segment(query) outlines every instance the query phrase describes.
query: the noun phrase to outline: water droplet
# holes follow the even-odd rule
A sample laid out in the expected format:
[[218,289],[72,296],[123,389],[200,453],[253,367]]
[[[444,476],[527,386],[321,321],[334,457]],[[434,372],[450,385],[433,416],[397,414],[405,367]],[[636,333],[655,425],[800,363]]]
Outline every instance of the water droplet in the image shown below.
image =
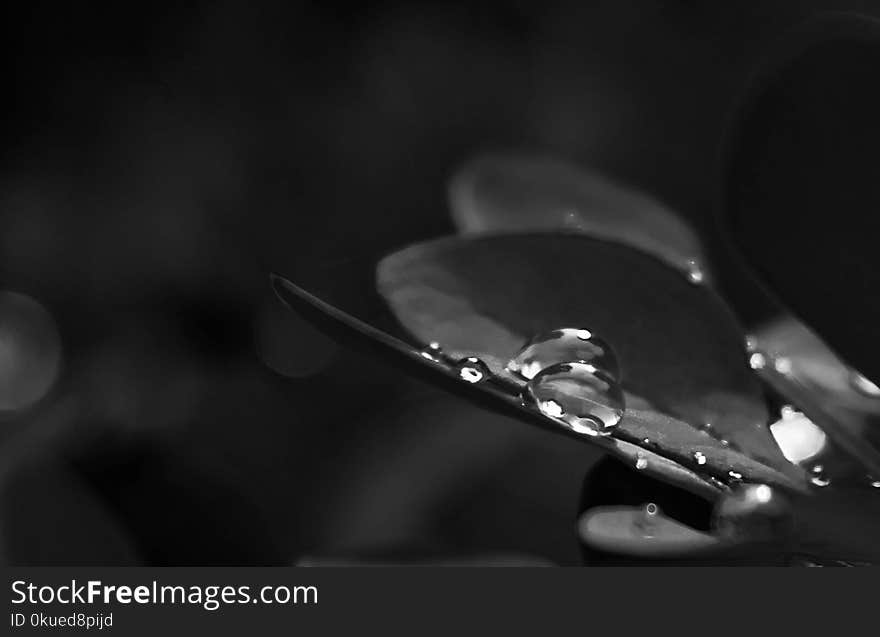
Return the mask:
[[744,484],[735,486],[720,498],[712,513],[712,526],[716,534],[727,540],[766,540],[787,536],[793,530],[793,521],[790,504],[784,496],[766,484]]
[[459,361],[456,365],[459,377],[463,380],[470,383],[478,383],[489,377],[491,373],[487,365],[481,359],[474,357],[468,357]]
[[642,470],[646,469],[648,465],[648,461],[643,455],[639,454],[637,460],[634,467],[638,470]]
[[814,474],[820,474],[824,472],[824,466],[820,464],[817,464],[812,467],[810,471]]
[[635,519],[635,525],[644,537],[649,538],[654,536],[656,523],[660,513],[660,509],[655,503],[651,502],[646,504],[643,509],[642,515]]
[[851,375],[850,380],[851,384],[861,393],[867,396],[875,398],[880,398],[880,387],[861,374],[854,371]]
[[831,484],[831,480],[823,475],[815,475],[809,480],[813,485],[819,487],[826,487]]
[[523,393],[524,401],[535,406],[546,415],[563,420],[573,431],[590,435],[609,435],[621,420],[625,407],[624,396],[621,388],[612,378],[592,365],[578,362],[569,362],[550,366],[539,373],[527,383]]
[[766,360],[765,355],[759,352],[755,352],[749,356],[749,364],[751,368],[756,370],[763,369],[766,364]]
[[880,480],[871,480],[870,485],[871,487],[876,488],[880,488]]
[[698,451],[693,454],[694,459],[698,465],[705,465],[707,461],[706,456],[701,452]]
[[644,445],[650,445],[651,443],[650,439],[648,438],[644,438],[642,442],[643,442]]
[[596,336],[589,330],[581,328],[561,328],[537,336],[530,340],[507,365],[508,370],[518,374],[527,380],[531,380],[542,370],[559,363],[576,362],[589,363],[612,378],[620,379],[620,372],[617,357],[606,342]]
[[438,342],[433,341],[428,344],[428,346],[421,350],[420,355],[424,358],[433,362],[441,362],[443,354],[442,348]]
[[688,272],[687,277],[692,283],[699,284],[704,281],[704,273],[700,267],[697,261],[691,259],[687,261]]
[[727,447],[730,446],[730,442],[728,440],[724,439],[719,439],[719,443],[723,446]]
[[790,405],[783,405],[780,409],[780,418],[788,420],[803,414],[795,409]]
[[745,339],[745,345],[747,353],[751,353],[756,350],[758,346],[758,342],[757,338],[753,335],[747,335]]
[[731,470],[729,472],[728,470],[728,475],[731,479],[736,480],[741,480],[743,476],[742,475],[741,473]]

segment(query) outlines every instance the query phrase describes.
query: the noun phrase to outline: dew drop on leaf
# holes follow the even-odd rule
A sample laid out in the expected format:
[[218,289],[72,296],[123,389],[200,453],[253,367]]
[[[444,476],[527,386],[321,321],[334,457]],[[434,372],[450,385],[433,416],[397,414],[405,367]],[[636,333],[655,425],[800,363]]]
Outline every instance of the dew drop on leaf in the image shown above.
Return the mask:
[[687,261],[687,274],[689,281],[695,284],[701,284],[705,279],[705,275],[697,260],[692,259]]
[[620,379],[619,361],[609,345],[590,330],[582,328],[560,328],[539,335],[529,340],[507,365],[507,369],[528,380],[534,378],[540,371],[558,363],[581,362],[590,364],[616,380]]
[[706,456],[702,452],[698,451],[693,454],[695,462],[699,465],[705,465],[707,461]]
[[641,532],[644,537],[649,538],[654,537],[656,530],[655,528],[660,512],[658,505],[652,502],[645,505],[641,516],[637,518],[634,523],[635,527]]
[[749,364],[751,368],[756,370],[763,369],[766,364],[766,358],[764,354],[759,352],[755,352],[750,355],[749,360]]
[[823,475],[815,475],[809,479],[814,486],[822,488],[829,486],[831,484],[831,480]]
[[488,378],[491,373],[487,365],[481,359],[474,357],[468,357],[459,361],[456,365],[456,369],[459,376],[462,380],[471,383],[478,383]]
[[429,345],[421,350],[420,355],[427,360],[435,362],[441,362],[443,355],[442,347],[436,342],[431,342]]
[[527,383],[523,393],[524,401],[533,405],[546,415],[563,421],[575,432],[593,436],[609,435],[619,423],[624,413],[625,401],[622,389],[615,380],[591,364],[576,362],[569,362],[553,365],[541,371]]

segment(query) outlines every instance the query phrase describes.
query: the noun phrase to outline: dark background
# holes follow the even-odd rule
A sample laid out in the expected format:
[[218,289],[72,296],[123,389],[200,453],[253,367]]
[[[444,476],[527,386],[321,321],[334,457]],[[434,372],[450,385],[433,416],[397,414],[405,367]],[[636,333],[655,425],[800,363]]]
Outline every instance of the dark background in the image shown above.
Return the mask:
[[[854,9],[880,15],[870,2],[520,2],[471,7],[432,3],[375,3],[352,10],[343,3],[285,3],[261,8],[232,3],[72,5],[32,2],[3,10],[5,61],[0,174],[0,288],[28,294],[50,311],[61,337],[62,372],[42,402],[3,413],[0,521],[3,561],[14,563],[286,564],[308,555],[383,551],[524,553],[568,564],[578,561],[573,522],[582,475],[597,454],[454,401],[332,343],[280,309],[270,292],[267,273],[336,277],[328,282],[351,294],[368,294],[353,283],[369,275],[357,255],[401,247],[414,240],[451,232],[444,184],[455,167],[477,151],[510,148],[562,155],[639,186],[681,212],[711,238],[719,188],[717,153],[726,121],[765,49],[785,30],[821,9]],[[33,324],[26,310],[14,310],[13,326]]]

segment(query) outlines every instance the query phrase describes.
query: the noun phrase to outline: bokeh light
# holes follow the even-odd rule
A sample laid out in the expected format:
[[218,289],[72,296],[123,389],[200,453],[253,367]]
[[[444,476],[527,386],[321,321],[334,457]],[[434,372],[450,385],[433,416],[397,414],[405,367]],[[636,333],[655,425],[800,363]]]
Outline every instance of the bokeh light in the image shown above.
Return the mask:
[[10,291],[0,291],[0,413],[17,411],[32,405],[46,395],[58,377],[62,359],[61,340],[57,326],[50,313],[38,302],[27,295]]

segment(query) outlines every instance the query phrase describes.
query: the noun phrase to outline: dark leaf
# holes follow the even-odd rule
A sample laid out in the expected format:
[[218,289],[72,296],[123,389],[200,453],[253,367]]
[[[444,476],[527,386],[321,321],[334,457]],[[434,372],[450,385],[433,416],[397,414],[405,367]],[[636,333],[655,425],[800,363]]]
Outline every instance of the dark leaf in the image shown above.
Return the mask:
[[[744,479],[761,480],[796,490],[802,488],[802,480],[792,465],[785,463],[781,472],[754,460],[693,429],[689,425],[655,412],[629,410],[619,428],[618,437],[590,437],[577,434],[555,420],[524,406],[518,394],[509,392],[510,387],[487,383],[473,384],[462,381],[453,367],[423,358],[418,349],[392,336],[374,328],[311,295],[285,279],[275,276],[272,281],[279,297],[294,310],[337,339],[369,352],[405,369],[414,375],[454,393],[484,408],[596,445],[632,466],[644,464],[643,473],[690,491],[708,499],[715,498],[724,485],[708,477],[727,478],[730,469],[741,473]],[[692,454],[701,448],[709,461],[699,466]],[[654,442],[646,446],[641,440],[649,432]],[[698,436],[700,445],[693,448],[691,436]],[[795,470],[794,477],[784,474],[790,469]]]
[[838,353],[874,381],[880,383],[880,341],[876,327],[880,317],[880,253],[877,249],[877,211],[880,206],[876,154],[880,141],[880,99],[876,79],[880,65],[880,21],[854,15],[833,14],[799,28],[782,41],[753,82],[729,131],[724,176],[723,216],[731,235],[774,293]]
[[699,426],[710,423],[718,433],[754,457],[778,466],[788,466],[765,427],[768,419],[761,388],[746,363],[742,331],[724,303],[708,287],[691,283],[682,273],[642,253],[621,245],[580,236],[552,234],[534,234],[465,239],[444,239],[412,246],[383,259],[378,266],[378,287],[403,326],[422,343],[438,342],[451,357],[479,356],[498,374],[530,336],[561,327],[586,327],[610,343],[619,356],[624,389],[643,398],[658,409]]
[[582,233],[631,245],[681,268],[689,268],[691,262],[704,263],[699,239],[693,230],[672,211],[650,197],[632,188],[560,159],[516,154],[491,154],[478,157],[468,162],[457,171],[450,183],[449,195],[453,218],[458,229],[465,234],[523,232],[538,230],[556,230]]

